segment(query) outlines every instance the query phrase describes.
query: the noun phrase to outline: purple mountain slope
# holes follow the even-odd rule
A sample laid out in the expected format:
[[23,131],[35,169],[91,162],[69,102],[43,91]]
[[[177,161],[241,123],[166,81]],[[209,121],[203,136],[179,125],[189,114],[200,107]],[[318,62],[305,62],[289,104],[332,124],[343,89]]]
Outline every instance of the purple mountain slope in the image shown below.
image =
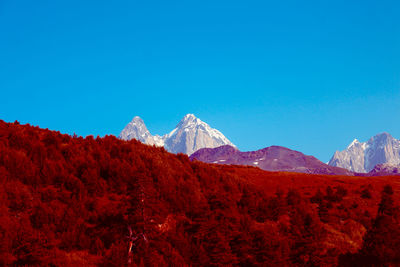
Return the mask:
[[400,175],[400,165],[392,165],[387,163],[385,164],[379,164],[374,167],[367,175],[368,176],[381,176],[396,175]]
[[330,166],[320,161],[314,157],[305,155],[303,153],[279,146],[272,146],[260,150],[247,152],[242,152],[232,146],[227,145],[214,148],[204,148],[197,151],[190,156],[190,160],[198,160],[208,163],[246,165],[255,166],[268,171],[279,171],[296,172],[316,174],[347,175],[354,175],[354,173],[342,168]]

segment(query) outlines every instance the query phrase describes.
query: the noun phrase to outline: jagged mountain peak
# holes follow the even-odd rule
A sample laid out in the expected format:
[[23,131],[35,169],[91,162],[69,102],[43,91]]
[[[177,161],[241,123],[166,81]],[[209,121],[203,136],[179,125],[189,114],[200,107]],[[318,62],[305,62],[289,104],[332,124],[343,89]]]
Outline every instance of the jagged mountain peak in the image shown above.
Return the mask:
[[182,121],[192,121],[198,119],[194,114],[188,113],[190,114],[186,114],[183,118]]
[[146,127],[142,119],[136,116],[123,130],[120,135],[120,139],[129,140],[134,138],[144,143],[152,145],[163,146],[167,150],[173,153],[184,153],[189,155],[201,148],[212,148],[224,145],[229,145],[234,146],[222,133],[217,130],[212,128],[206,123],[202,121],[193,114],[186,114],[177,125],[175,129],[168,134],[161,136],[158,135],[152,136]]
[[131,120],[131,123],[145,124],[144,123],[143,119],[138,116],[136,116]]
[[394,140],[395,138],[392,137],[392,135],[386,132],[382,132],[372,137],[367,141],[370,143],[383,143],[385,142]]
[[121,132],[119,136],[120,139],[127,140],[136,139],[144,143],[153,144],[154,144],[153,139],[144,122],[139,116],[135,116]]
[[400,141],[396,139],[386,132],[382,132],[372,137],[366,142],[360,143],[356,138],[344,151],[336,151],[335,153],[329,162],[329,165],[340,167],[356,172],[365,173],[370,171],[378,164],[388,163],[393,164],[400,164]]
[[202,124],[207,124],[198,118],[193,114],[186,114],[177,125],[176,128],[189,127],[195,127]]
[[391,134],[387,132],[382,132],[377,134],[373,137],[375,138],[376,137],[384,137],[393,138]]
[[347,148],[348,149],[361,143],[359,141],[358,139],[354,139],[351,143]]
[[199,149],[204,148],[213,148],[225,145],[235,146],[219,131],[210,127],[208,124],[202,121],[193,114],[186,114],[183,118],[178,124],[175,129],[168,134],[165,143],[165,148],[169,151],[176,153],[185,153],[190,155]]

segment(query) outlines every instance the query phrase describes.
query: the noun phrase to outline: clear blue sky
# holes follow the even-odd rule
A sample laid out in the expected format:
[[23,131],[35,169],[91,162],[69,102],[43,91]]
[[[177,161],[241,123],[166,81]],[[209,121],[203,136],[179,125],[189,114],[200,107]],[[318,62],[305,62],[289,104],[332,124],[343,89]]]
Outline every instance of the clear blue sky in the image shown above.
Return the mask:
[[117,134],[136,115],[141,116],[152,133],[163,134],[171,130],[186,113],[192,113],[223,133],[242,150],[253,150],[272,145],[281,145],[313,155],[324,161],[328,160],[336,149],[343,149],[356,137],[362,141],[379,132],[386,131],[400,139],[400,1],[322,1],[216,1],[74,1],[40,1],[0,0],[0,120],[14,121],[81,135],[94,135]]

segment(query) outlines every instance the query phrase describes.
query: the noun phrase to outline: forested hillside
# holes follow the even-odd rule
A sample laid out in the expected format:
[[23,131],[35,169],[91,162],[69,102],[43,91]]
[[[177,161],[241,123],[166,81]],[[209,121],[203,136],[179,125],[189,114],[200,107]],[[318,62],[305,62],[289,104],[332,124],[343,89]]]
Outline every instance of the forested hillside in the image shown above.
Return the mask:
[[85,266],[337,266],[400,265],[399,177],[347,177],[268,172],[253,167],[223,166],[190,161],[187,156],[170,154],[163,149],[145,145],[135,140],[123,141],[111,136],[100,138],[71,136],[35,127],[0,121],[0,265]]

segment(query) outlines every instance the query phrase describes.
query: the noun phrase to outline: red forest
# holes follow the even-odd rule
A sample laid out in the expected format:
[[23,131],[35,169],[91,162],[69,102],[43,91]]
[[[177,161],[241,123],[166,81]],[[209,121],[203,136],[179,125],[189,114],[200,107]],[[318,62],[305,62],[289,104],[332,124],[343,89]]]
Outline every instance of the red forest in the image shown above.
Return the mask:
[[228,166],[191,162],[186,155],[168,153],[164,149],[145,145],[137,141],[122,141],[113,136],[101,138],[70,136],[28,125],[0,122],[0,265],[55,266],[380,266],[400,265],[400,248],[399,177],[356,177],[312,175],[293,173],[266,172],[254,167]]

